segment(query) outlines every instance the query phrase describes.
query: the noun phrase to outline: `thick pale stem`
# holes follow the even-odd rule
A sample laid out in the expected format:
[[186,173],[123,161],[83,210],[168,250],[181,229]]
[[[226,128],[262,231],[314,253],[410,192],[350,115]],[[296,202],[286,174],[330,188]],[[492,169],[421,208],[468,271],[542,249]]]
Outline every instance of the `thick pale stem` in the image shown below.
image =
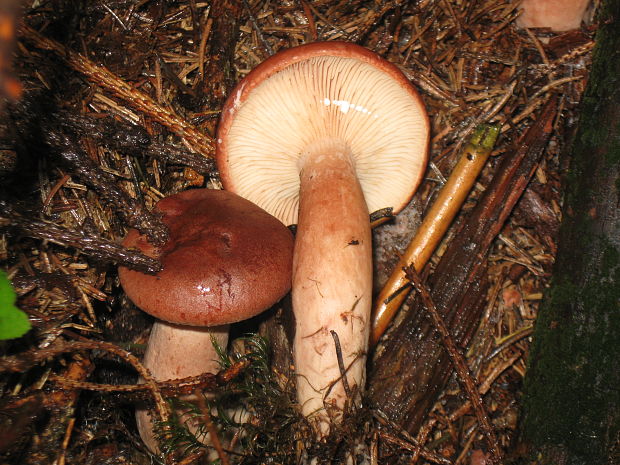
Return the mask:
[[[200,375],[204,373],[215,373],[219,371],[218,355],[213,346],[214,339],[220,347],[226,348],[228,340],[229,324],[210,328],[201,328],[179,325],[158,321],[153,325],[145,354],[143,363],[150,371],[156,379],[162,381]],[[136,413],[136,419],[140,435],[147,447],[154,453],[158,453],[158,446],[153,430],[151,416],[147,409],[138,409]]]
[[[350,394],[354,395],[356,402],[365,383],[365,367],[368,342],[372,281],[371,235],[368,211],[348,148],[337,142],[327,141],[313,146],[304,157],[300,175],[301,184],[299,217],[294,255],[292,295],[296,326],[294,342],[294,357],[297,380],[298,399],[305,415],[310,418],[318,434],[323,435],[329,432],[329,421],[339,421]],[[344,385],[333,333],[339,340],[349,394]]]

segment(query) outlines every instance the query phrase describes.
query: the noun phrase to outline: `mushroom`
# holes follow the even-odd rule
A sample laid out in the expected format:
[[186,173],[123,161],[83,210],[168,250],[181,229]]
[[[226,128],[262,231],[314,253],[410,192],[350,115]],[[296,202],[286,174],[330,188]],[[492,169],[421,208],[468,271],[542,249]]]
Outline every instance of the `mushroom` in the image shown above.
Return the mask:
[[356,405],[365,383],[365,363],[368,343],[372,285],[371,237],[369,212],[389,207],[398,212],[409,202],[425,171],[429,136],[429,122],[421,99],[406,77],[393,65],[363,47],[344,42],[318,42],[286,50],[269,58],[246,76],[234,89],[223,109],[218,131],[216,158],[224,187],[254,202],[288,225],[298,223],[293,262],[293,281],[292,296],[295,325],[293,352],[297,383],[297,396],[303,413],[309,418],[318,436],[327,435],[331,421],[340,421],[347,401]]
[[[169,239],[160,249],[152,245],[134,229],[129,232],[123,243],[127,247],[136,247],[146,254],[161,261],[163,269],[154,276],[120,267],[119,275],[122,286],[129,297],[138,307],[157,318],[150,335],[143,363],[157,380],[169,380],[218,371],[218,358],[212,339],[221,347],[227,347],[229,324],[250,318],[271,306],[290,290],[293,244],[292,234],[282,223],[257,206],[233,193],[219,190],[198,189],[183,192],[163,199],[157,203],[156,209],[163,214],[163,222],[169,229]],[[136,417],[141,437],[152,452],[157,452],[157,443],[147,410],[137,410]]]
[[588,11],[591,1],[589,0],[523,0],[520,6],[521,14],[517,19],[517,23],[520,27],[535,28],[541,28],[545,27],[558,32],[579,28],[582,22],[587,16]]

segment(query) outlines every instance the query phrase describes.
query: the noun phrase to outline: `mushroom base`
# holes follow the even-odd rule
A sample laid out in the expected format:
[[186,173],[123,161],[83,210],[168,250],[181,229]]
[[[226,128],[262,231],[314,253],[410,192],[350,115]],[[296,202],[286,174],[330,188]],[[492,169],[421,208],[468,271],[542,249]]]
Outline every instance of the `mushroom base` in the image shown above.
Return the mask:
[[[165,322],[157,321],[152,328],[143,363],[150,371],[155,378],[162,381],[200,375],[204,373],[217,373],[220,368],[218,357],[213,344],[214,342],[225,349],[228,341],[229,325],[225,325],[209,328],[200,328],[178,325]],[[136,412],[136,420],[140,436],[149,450],[154,453],[159,453],[158,443],[154,433],[152,417],[148,410],[139,408]],[[193,433],[197,434],[197,426],[188,421],[188,426]],[[198,437],[203,443],[208,444],[208,437]],[[186,396],[184,400],[192,400],[193,396]]]
[[331,422],[340,420],[347,405],[359,402],[359,395],[365,384],[365,367],[368,342],[372,284],[371,234],[368,210],[348,148],[334,141],[325,141],[312,147],[304,157],[300,175],[301,184],[299,217],[293,262],[293,278],[292,297],[296,329],[293,346],[298,398],[303,414],[309,418],[319,436],[327,435]]

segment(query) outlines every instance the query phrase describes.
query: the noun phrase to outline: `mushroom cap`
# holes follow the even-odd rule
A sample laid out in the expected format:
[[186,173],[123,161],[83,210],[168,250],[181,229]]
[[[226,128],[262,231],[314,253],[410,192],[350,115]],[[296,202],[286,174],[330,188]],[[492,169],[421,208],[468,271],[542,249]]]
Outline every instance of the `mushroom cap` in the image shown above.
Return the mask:
[[582,22],[588,19],[588,10],[592,0],[523,0],[520,6],[521,13],[517,20],[517,25],[521,27],[534,28],[549,28],[554,31],[560,32],[579,28]]
[[123,267],[119,268],[120,281],[129,298],[144,311],[160,319],[173,323],[197,326],[213,326],[232,323],[252,317],[274,304],[287,293],[291,285],[293,238],[291,232],[278,220],[257,206],[233,193],[219,190],[197,189],[183,192],[163,199],[157,203],[156,209],[163,214],[163,220],[170,232],[168,241],[160,248],[154,246],[135,230],[131,230],[123,241],[124,246],[137,248],[147,255],[159,259],[163,269],[155,275],[149,275]]
[[422,100],[409,81],[397,67],[361,46],[343,42],[317,42],[282,51],[263,62],[238,83],[224,106],[218,130],[216,157],[223,185],[228,189],[255,203],[288,225],[297,222],[300,183],[299,175],[306,153],[324,142],[336,141],[347,148],[353,157],[357,174],[370,212],[389,207],[398,212],[409,202],[426,169],[429,138],[429,122]]

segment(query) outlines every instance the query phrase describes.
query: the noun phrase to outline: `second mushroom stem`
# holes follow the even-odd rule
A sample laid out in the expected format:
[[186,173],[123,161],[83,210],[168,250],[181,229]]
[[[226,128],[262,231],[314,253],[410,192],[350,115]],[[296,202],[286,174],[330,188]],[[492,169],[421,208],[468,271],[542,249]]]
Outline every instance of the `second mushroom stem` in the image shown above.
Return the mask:
[[[346,375],[346,380],[354,396],[359,394],[365,383],[365,367],[368,342],[372,281],[371,235],[368,210],[349,149],[336,141],[327,141],[313,146],[304,157],[300,175],[301,183],[299,218],[294,256],[292,295],[295,318],[294,359],[297,376],[298,399],[305,416],[309,417],[317,435],[328,434],[330,422],[339,420],[348,402],[356,402],[356,399],[348,399],[342,377]],[[344,363],[344,375],[339,367],[332,331],[336,333],[340,342],[342,359]]]
[[[143,363],[145,367],[149,369],[155,379],[163,381],[199,375],[205,373],[216,373],[220,370],[219,356],[214,346],[214,342],[220,347],[226,348],[228,338],[229,324],[210,328],[179,325],[156,320],[152,328]],[[159,450],[150,414],[144,409],[138,409],[136,413],[136,420],[141,437],[151,451]],[[197,433],[198,428],[194,421],[189,421],[187,425],[193,433]],[[194,396],[189,396],[188,400],[192,400]],[[208,440],[200,436],[199,440]]]

